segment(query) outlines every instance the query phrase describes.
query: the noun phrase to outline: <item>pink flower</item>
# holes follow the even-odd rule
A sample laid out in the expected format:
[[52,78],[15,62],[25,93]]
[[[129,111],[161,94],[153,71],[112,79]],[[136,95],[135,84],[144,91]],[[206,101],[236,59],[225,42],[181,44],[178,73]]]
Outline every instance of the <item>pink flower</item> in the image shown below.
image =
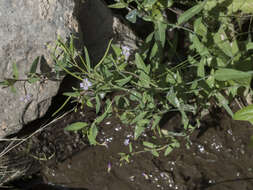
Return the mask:
[[84,78],[81,84],[80,82],[80,88],[82,88],[84,90],[88,90],[89,87],[93,85],[92,84],[86,77],[85,80]]

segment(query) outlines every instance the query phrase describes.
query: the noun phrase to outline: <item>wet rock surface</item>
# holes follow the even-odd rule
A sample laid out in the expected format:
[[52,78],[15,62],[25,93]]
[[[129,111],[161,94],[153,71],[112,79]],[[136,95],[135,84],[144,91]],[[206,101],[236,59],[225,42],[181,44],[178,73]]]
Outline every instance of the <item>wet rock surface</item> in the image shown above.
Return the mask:
[[[122,125],[116,118],[104,121],[100,127],[100,134],[97,140],[101,143],[107,144],[104,146],[88,146],[83,138],[77,133],[71,133],[66,135],[73,139],[80,138],[73,144],[66,145],[67,140],[66,136],[54,136],[58,133],[56,127],[61,130],[69,123],[76,121],[88,121],[84,114],[74,113],[64,120],[60,121],[53,127],[48,129],[40,134],[45,144],[45,139],[51,139],[51,145],[43,145],[45,150],[50,147],[63,145],[56,151],[64,150],[63,152],[56,154],[49,160],[39,161],[43,168],[40,172],[44,184],[54,184],[62,187],[75,188],[82,188],[92,190],[111,190],[122,189],[127,190],[148,189],[209,190],[236,190],[240,189],[245,190],[253,188],[253,162],[251,161],[253,150],[250,146],[250,137],[253,132],[252,126],[245,122],[234,121],[224,112],[221,111],[211,116],[209,115],[202,121],[202,126],[191,135],[187,148],[182,140],[182,146],[176,149],[166,157],[162,155],[158,158],[149,153],[141,153],[129,158],[130,163],[120,162],[119,152],[127,152],[129,151],[126,141],[131,142],[135,151],[140,149],[143,145],[138,141],[134,142],[131,127]],[[141,137],[142,140],[152,140],[148,133]],[[66,158],[59,155],[70,154]],[[88,112],[92,113],[92,109]],[[91,113],[90,119],[93,117]]]

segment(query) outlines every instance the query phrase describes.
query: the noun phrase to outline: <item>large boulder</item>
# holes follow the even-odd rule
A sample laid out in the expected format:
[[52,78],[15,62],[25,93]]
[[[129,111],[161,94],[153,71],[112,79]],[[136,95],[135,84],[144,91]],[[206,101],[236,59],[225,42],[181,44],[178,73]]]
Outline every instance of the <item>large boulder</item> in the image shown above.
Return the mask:
[[[73,16],[75,8],[75,2],[71,0],[0,0],[0,81],[12,77],[12,66],[15,61],[19,71],[19,79],[25,79],[26,75],[24,74],[28,72],[33,61],[38,56],[42,56],[49,66],[52,62],[49,49],[57,39],[58,35],[65,39],[72,33],[78,33],[78,23]],[[46,82],[40,81],[31,85],[26,82],[21,81],[15,83],[16,93],[12,93],[9,88],[0,88],[0,138],[12,133],[17,132],[23,125],[44,115],[50,105],[51,99],[57,92],[60,82],[47,80]],[[37,73],[41,72],[38,67]]]

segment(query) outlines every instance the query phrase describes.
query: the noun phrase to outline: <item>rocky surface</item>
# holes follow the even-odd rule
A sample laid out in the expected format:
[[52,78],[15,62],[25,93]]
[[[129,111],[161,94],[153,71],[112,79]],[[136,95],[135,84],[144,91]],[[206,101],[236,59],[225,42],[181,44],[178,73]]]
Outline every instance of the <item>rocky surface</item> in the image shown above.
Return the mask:
[[[69,36],[71,32],[78,32],[78,24],[73,15],[75,4],[73,0],[11,0],[13,1],[0,0],[0,81],[12,77],[12,66],[15,61],[19,70],[19,78],[23,79],[27,78],[24,74],[28,72],[33,61],[38,56],[43,56],[49,65],[52,64],[52,60],[50,59],[49,46],[54,44],[58,34],[64,39]],[[51,99],[57,92],[59,84],[59,82],[50,80],[45,83],[40,81],[32,85],[22,82],[18,82],[14,85],[17,91],[15,94],[10,92],[8,88],[0,89],[0,138],[12,133],[16,132],[21,128],[23,124],[38,118],[44,115],[50,105]],[[39,68],[37,72],[40,72]]]

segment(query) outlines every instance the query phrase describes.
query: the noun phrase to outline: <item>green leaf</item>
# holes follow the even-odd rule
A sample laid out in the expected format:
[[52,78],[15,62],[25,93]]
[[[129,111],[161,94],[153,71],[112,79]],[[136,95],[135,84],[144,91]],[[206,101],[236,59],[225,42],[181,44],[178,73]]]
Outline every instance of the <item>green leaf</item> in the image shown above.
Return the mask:
[[152,149],[157,147],[158,146],[150,142],[146,141],[144,141],[143,144],[145,146]]
[[135,120],[134,118],[130,124],[131,124],[131,125],[143,119],[147,113],[147,111],[143,112],[140,113],[140,114],[135,117]]
[[253,123],[253,104],[251,105],[250,105],[246,107],[243,108],[235,113],[233,117],[234,120],[238,120],[249,121],[252,125]]
[[1,85],[5,86],[2,88],[6,87],[10,86],[9,85],[8,81],[6,80],[2,81],[0,81],[0,85]]
[[98,132],[97,125],[96,127],[95,123],[93,123],[88,133],[88,139],[90,144],[92,145],[96,145],[97,141],[96,143],[96,139]]
[[129,152],[132,153],[133,151],[132,143],[130,141],[129,146]]
[[253,42],[248,42],[246,45],[246,50],[249,51],[247,50],[252,50],[253,48]]
[[230,57],[233,57],[232,50],[232,46],[231,48],[230,42],[222,26],[221,26],[218,32],[216,33],[215,33],[214,37],[214,41],[215,43],[224,54]]
[[157,127],[162,117],[158,115],[154,115],[153,117],[152,128],[151,127],[152,130],[156,128],[154,127]]
[[206,1],[202,2],[201,2],[196,5],[193,7],[189,9],[182,14],[180,16],[178,19],[178,25],[182,24],[182,23],[186,22],[197,14],[201,12],[204,7],[204,6],[206,2]]
[[117,84],[118,85],[121,87],[122,87],[130,81],[131,81],[132,77],[133,76],[129,76],[123,79],[117,80],[115,81]]
[[154,58],[158,53],[158,46],[156,42],[155,42],[152,48],[150,55],[150,59]]
[[143,125],[139,125],[137,124],[135,128],[134,136],[134,140],[137,140],[138,138],[142,133],[143,131],[144,133],[145,127]]
[[194,30],[196,33],[204,38],[206,38],[207,33],[207,29],[206,27],[202,22],[202,17],[197,18],[194,22]]
[[150,71],[150,67],[146,66],[143,61],[141,57],[138,53],[136,53],[135,58],[135,62],[139,72],[140,82],[139,80],[141,86],[148,88],[150,87],[150,79],[149,75],[148,75]]
[[175,142],[170,145],[174,148],[179,148],[180,147],[180,143],[175,139],[176,140],[172,140]]
[[152,42],[153,36],[154,36],[154,32],[152,32],[146,37],[145,42],[148,43]]
[[176,74],[169,70],[167,71],[168,73],[166,76],[166,82],[167,82],[173,85],[176,84]]
[[216,80],[221,81],[233,80],[247,78],[247,77],[251,77],[252,75],[251,73],[237,70],[233,69],[225,68],[223,69],[217,69],[219,70],[215,71],[214,76]]
[[144,74],[149,74],[150,71],[148,67],[146,66],[141,57],[138,53],[136,53],[135,58],[135,62],[138,69],[140,69],[146,73]]
[[166,39],[166,34],[167,24],[162,22],[163,21],[157,21],[156,23],[157,31],[155,32],[155,36],[158,41],[160,41],[161,45],[163,46],[161,47],[164,47]]
[[250,15],[253,11],[253,1],[251,0],[233,0],[231,4],[227,7],[230,14],[231,13],[232,13],[240,11],[245,14],[249,13]]
[[119,46],[112,44],[111,47],[112,47],[114,52],[116,56],[116,57],[120,57],[120,56],[122,52],[121,48]]
[[64,128],[64,130],[69,131],[76,131],[88,126],[88,123],[84,122],[77,122],[75,123],[74,123]]
[[207,47],[200,41],[197,35],[190,34],[190,39],[193,44],[193,46],[192,46],[202,57],[208,55],[209,55],[209,51]]
[[74,42],[73,38],[74,40],[73,34],[70,39],[69,48],[68,49],[71,56],[74,56],[75,49],[74,46]]
[[101,106],[100,99],[98,95],[97,94],[95,100],[96,98],[96,114],[98,114],[100,110]]
[[107,106],[107,109],[106,110],[101,116],[97,117],[95,121],[97,125],[98,124],[101,123],[105,118],[111,111],[111,108],[112,102],[108,100],[109,102]]
[[151,152],[153,156],[158,157],[159,157],[159,153],[155,150],[152,150]]
[[13,63],[13,75],[14,79],[19,79],[19,72],[17,66],[17,64],[15,63]]
[[62,94],[65,96],[76,97],[78,97],[80,96],[80,93],[78,92],[67,92]]
[[137,13],[138,13],[136,9],[135,9],[131,11],[126,15],[126,19],[133,23],[136,23]]
[[121,8],[125,8],[129,5],[127,3],[120,2],[107,6],[110,8],[120,9]]
[[171,103],[174,107],[179,108],[180,106],[180,102],[176,95],[176,93],[175,93],[173,88],[172,87],[168,93],[167,92],[167,97],[166,97],[170,104]]
[[164,156],[166,156],[170,153],[172,152],[173,148],[169,145],[166,149],[164,153]]
[[85,64],[89,73],[91,72],[91,68],[89,55],[88,51],[86,47],[84,47],[85,56],[86,64]]
[[144,6],[147,8],[152,8],[152,6],[158,1],[156,0],[145,0],[144,2]]
[[91,98],[87,100],[86,103],[87,106],[93,108],[93,105],[91,101],[92,101],[92,98]]
[[220,93],[216,93],[215,95],[219,102],[230,115],[232,117],[233,117],[233,113],[231,109],[228,104],[229,103],[227,99]]
[[30,69],[29,73],[34,74],[32,73],[36,73],[37,68],[40,58],[40,56],[38,56],[33,62],[30,68]]
[[205,77],[205,59],[206,61],[205,57],[202,57],[199,63],[198,62],[197,75],[200,77]]

